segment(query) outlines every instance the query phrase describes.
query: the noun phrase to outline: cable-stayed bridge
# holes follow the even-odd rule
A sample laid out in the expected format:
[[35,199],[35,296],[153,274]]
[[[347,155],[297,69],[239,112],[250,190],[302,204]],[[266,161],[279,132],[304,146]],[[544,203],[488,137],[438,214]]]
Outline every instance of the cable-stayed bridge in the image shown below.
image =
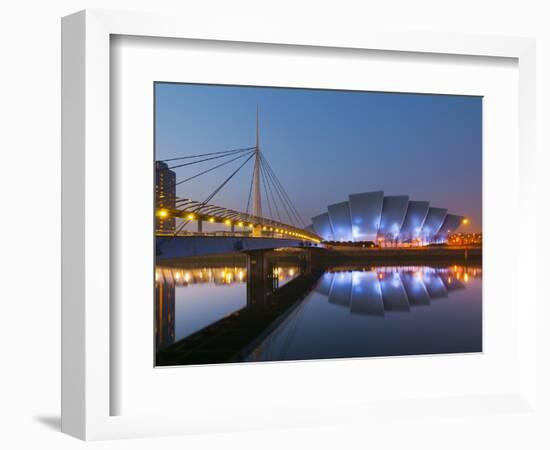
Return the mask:
[[[167,258],[251,250],[263,250],[286,247],[315,247],[320,245],[321,238],[309,229],[262,151],[260,147],[258,115],[257,114],[256,141],[254,146],[177,157],[156,161],[156,220],[157,256]],[[243,198],[243,212],[214,204],[216,195],[229,186],[231,182],[252,160],[253,164],[246,205]],[[202,177],[215,171],[222,172],[231,169],[220,184],[215,187],[202,201],[176,195],[177,187],[192,182],[200,182]],[[185,173],[184,170],[200,167],[196,173]],[[216,231],[207,231],[206,228],[216,228]]]

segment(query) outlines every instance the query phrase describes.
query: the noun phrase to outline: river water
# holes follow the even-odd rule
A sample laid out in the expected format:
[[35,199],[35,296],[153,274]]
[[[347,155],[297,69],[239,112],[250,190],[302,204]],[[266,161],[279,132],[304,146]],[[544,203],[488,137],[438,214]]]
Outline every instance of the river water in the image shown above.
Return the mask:
[[[275,327],[267,330],[240,361],[272,361],[356,357],[482,352],[482,269],[475,266],[452,265],[443,267],[419,266],[378,266],[328,267],[302,300],[297,300]],[[246,267],[217,267],[188,268],[157,267],[156,330],[157,350],[163,349],[182,341],[208,326],[249,307]],[[274,266],[274,291],[301,276],[300,266],[282,264]]]

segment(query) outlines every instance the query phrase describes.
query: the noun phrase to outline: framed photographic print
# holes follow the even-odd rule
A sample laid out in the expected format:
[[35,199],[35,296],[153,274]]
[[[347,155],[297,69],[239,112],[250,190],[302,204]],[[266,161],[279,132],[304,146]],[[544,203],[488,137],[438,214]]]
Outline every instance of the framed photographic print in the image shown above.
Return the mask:
[[156,366],[476,352],[482,352],[482,97],[448,95],[164,83],[155,83],[155,312]]
[[534,342],[535,299],[524,258],[535,253],[535,243],[527,240],[520,246],[503,246],[510,230],[534,223],[532,185],[534,94],[534,43],[528,39],[383,32],[338,33],[222,28],[209,32],[190,19],[146,14],[87,11],[63,18],[63,431],[86,440],[330,423],[383,416],[392,421],[395,401],[402,405],[399,414],[491,413],[503,404],[520,413],[536,395]]

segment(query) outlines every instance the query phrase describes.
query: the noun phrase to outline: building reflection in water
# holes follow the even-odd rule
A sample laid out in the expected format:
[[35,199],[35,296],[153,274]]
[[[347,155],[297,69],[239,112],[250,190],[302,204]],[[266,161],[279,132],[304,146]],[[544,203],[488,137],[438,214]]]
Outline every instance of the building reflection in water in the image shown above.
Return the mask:
[[434,300],[447,297],[451,291],[465,288],[467,283],[472,280],[481,278],[482,273],[480,268],[469,268],[458,266],[447,268],[417,267],[374,267],[353,269],[349,268],[328,270],[322,277],[315,289],[316,292],[327,297],[330,304],[349,307],[351,313],[364,315],[383,316],[386,311],[410,311],[411,307],[429,304]]
[[482,350],[481,267],[454,266],[440,268],[412,266],[354,267],[339,267],[326,270],[309,296],[265,339],[247,356],[246,361],[274,361],[330,358],[478,352]]
[[155,277],[155,334],[156,348],[159,349],[165,348],[175,342],[175,286],[173,278],[167,274],[164,276],[157,273]]
[[[328,268],[308,290],[309,294],[302,295],[276,327],[267,331],[259,343],[251,343],[251,349],[243,354],[243,361],[267,361],[345,357],[464,352],[481,351],[481,267],[454,266],[440,268],[415,266],[345,267]],[[299,266],[274,265],[269,267],[263,301],[257,291],[247,288],[248,273],[245,266],[195,267],[156,267],[155,331],[157,351],[180,346],[192,334],[196,340],[197,333],[245,311],[251,311],[267,299],[273,299],[270,293],[301,276],[302,271]]]

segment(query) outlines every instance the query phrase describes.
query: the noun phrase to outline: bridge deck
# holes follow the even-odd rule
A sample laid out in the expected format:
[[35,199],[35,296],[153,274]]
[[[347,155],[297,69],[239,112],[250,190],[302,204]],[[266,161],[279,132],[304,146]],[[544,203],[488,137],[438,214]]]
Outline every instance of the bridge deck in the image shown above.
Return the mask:
[[159,219],[165,219],[170,217],[182,219],[184,223],[195,222],[213,224],[221,224],[227,226],[231,226],[233,231],[237,227],[240,231],[251,230],[274,237],[298,239],[316,242],[321,242],[321,238],[311,231],[270,219],[264,217],[260,217],[209,204],[201,204],[197,202],[186,199],[176,199],[177,207],[170,208],[164,207],[157,210],[156,215]]
[[278,248],[302,248],[321,247],[321,245],[309,241],[294,239],[231,236],[179,236],[173,237],[157,236],[156,240],[157,256],[157,260],[169,259],[181,257],[199,256],[257,250],[268,250]]

